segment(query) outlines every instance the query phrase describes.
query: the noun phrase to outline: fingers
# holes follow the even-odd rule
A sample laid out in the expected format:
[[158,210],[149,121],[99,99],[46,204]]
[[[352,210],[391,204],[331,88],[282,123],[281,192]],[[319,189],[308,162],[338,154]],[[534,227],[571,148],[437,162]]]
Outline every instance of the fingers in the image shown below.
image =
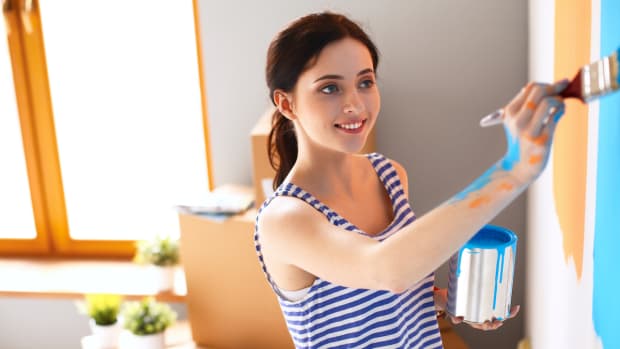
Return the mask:
[[506,107],[506,111],[511,115],[517,115],[519,112],[526,111],[526,122],[531,118],[531,113],[527,113],[528,111],[533,112],[538,105],[541,99],[547,96],[555,96],[562,92],[569,85],[569,80],[563,79],[553,84],[545,84],[532,82],[528,83]]
[[[483,323],[467,323],[472,327],[480,330],[487,331],[495,330],[502,326],[505,320],[499,320],[493,317],[492,321],[488,320]],[[518,314],[520,309],[520,305],[516,305],[511,308],[509,315],[505,319],[509,319],[513,318]],[[463,317],[449,316],[453,324],[458,324],[463,322]]]
[[544,97],[536,109],[529,124],[527,131],[530,136],[535,138],[540,136],[543,132],[543,129],[551,122],[557,122],[563,113],[564,113],[565,107],[562,97],[553,96],[555,97]]
[[531,121],[533,116],[539,107],[543,99],[546,95],[548,91],[549,85],[535,84],[531,89],[529,93],[521,107],[517,113],[518,117],[517,123],[519,128],[523,128],[527,126]]
[[[479,324],[471,324],[472,327],[480,330],[487,331],[495,330],[499,328],[504,324],[504,320],[499,320],[493,317],[492,321],[487,320],[483,323]],[[515,317],[519,312],[520,308],[519,304],[512,307],[510,312],[506,319],[510,319]],[[462,322],[462,316],[458,322],[454,322],[454,317],[452,322],[456,324]]]
[[512,307],[509,316],[508,315],[507,319],[513,318],[518,314],[520,309],[520,305],[516,305]]
[[567,88],[570,82],[567,78],[560,80],[550,86],[547,95],[558,95]]
[[512,115],[514,115],[520,110],[531,90],[534,86],[535,85],[532,81],[523,88],[521,90],[513,100],[506,106],[506,110]]
[[450,316],[451,322],[456,325],[462,323],[464,318],[462,317],[458,317]]
[[483,322],[485,323],[472,325],[472,327],[480,330],[487,331],[495,330],[502,326],[504,322],[496,320],[492,321],[492,322],[487,320],[487,321]]
[[502,326],[503,325],[503,321],[494,320],[494,321],[489,323],[487,329],[485,330],[495,330]]

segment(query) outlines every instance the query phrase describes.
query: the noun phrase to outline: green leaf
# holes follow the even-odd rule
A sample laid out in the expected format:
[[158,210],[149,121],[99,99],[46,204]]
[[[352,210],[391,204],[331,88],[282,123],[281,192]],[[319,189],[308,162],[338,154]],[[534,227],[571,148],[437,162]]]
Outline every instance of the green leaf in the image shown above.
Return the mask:
[[155,301],[152,297],[147,297],[141,301],[127,302],[122,311],[122,315],[124,319],[124,328],[137,335],[145,335],[163,332],[164,330],[175,322],[177,315],[168,304]]

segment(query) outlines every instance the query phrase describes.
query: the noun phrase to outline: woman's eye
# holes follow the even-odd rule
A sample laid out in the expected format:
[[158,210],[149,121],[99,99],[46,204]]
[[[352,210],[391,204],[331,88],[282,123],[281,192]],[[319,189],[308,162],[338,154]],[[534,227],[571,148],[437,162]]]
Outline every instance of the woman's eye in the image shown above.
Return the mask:
[[332,94],[338,91],[338,87],[336,85],[332,84],[325,86],[322,89],[321,87],[321,92],[327,94]]
[[373,86],[374,85],[374,81],[369,79],[362,81],[359,86],[362,88],[369,88]]

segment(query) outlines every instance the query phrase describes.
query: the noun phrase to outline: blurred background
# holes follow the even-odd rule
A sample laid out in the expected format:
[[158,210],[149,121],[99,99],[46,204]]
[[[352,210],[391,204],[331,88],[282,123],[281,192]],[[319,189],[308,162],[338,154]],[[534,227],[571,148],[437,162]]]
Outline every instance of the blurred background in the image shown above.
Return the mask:
[[[383,105],[375,132],[376,150],[400,162],[408,170],[411,205],[419,217],[464,188],[503,155],[506,148],[502,127],[482,129],[478,119],[508,102],[530,80],[549,82],[572,75],[584,64],[610,54],[617,47],[620,31],[610,18],[620,13],[617,0],[497,1],[335,1],[193,1],[128,0],[92,1],[4,0],[5,23],[0,48],[0,159],[5,165],[0,176],[0,257],[33,260],[129,260],[134,252],[134,241],[161,235],[180,236],[176,205],[222,185],[253,185],[251,131],[270,104],[264,78],[265,56],[270,40],[288,23],[304,14],[326,10],[343,13],[359,23],[368,32],[382,54],[377,74]],[[460,324],[455,330],[471,348],[516,348],[520,341],[523,348],[620,348],[619,338],[603,326],[613,310],[620,311],[619,300],[600,295],[609,309],[596,308],[594,267],[599,264],[600,275],[617,274],[606,260],[594,261],[596,197],[594,186],[598,166],[592,157],[603,147],[613,148],[605,138],[599,139],[599,125],[588,121],[620,113],[616,97],[588,107],[570,104],[564,119],[580,119],[581,123],[564,129],[564,155],[557,155],[536,185],[502,212],[492,223],[511,229],[520,237],[512,302],[521,305],[521,313],[497,331],[481,332]],[[15,291],[10,279],[0,279],[0,348],[79,348],[79,339],[88,334],[87,324],[75,308],[73,299]],[[182,297],[168,297],[181,320],[186,318],[187,308]],[[447,288],[448,272],[446,264],[436,272],[436,285]],[[610,237],[604,244],[617,243],[601,222],[599,237]],[[611,199],[601,198],[600,207],[620,207]],[[600,287],[619,287],[610,281],[605,277]],[[617,189],[614,183],[607,184],[609,194]],[[574,203],[560,209],[557,202]],[[36,289],[36,279],[27,286]]]

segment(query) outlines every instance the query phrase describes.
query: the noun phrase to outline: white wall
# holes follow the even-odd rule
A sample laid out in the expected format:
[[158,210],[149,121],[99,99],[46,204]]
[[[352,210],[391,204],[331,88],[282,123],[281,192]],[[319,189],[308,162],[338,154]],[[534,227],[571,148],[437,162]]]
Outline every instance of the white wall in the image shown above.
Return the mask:
[[[504,104],[527,80],[527,2],[522,0],[434,1],[409,0],[395,1],[293,1],[276,0],[254,1],[221,1],[199,0],[205,63],[215,180],[217,184],[251,182],[249,132],[257,118],[269,103],[264,80],[265,55],[268,44],[279,29],[297,16],[325,9],[341,11],[362,23],[380,49],[382,57],[378,72],[383,106],[377,128],[378,150],[402,163],[408,169],[412,204],[417,214],[421,215],[462,189],[502,155],[505,148],[500,128],[482,130],[477,126],[478,118]],[[77,341],[88,332],[84,319],[76,313],[72,301],[54,300],[0,298],[0,349],[16,349],[40,347],[65,349],[78,348]],[[478,332],[459,325],[458,330],[472,348],[513,348],[522,336],[522,316],[508,322],[497,332]],[[520,237],[514,297],[514,304],[523,304],[525,203],[523,196],[493,222],[515,230]],[[438,283],[445,286],[448,282],[445,265],[437,274]]]
[[[215,183],[251,183],[251,167],[249,132],[260,114],[269,104],[264,77],[265,56],[269,42],[285,24],[304,14],[329,9],[347,14],[364,26],[376,43],[382,55],[378,71],[382,100],[382,109],[377,128],[377,150],[402,163],[408,171],[412,205],[419,216],[455,194],[476,178],[503,154],[505,148],[503,131],[499,128],[483,129],[478,127],[478,118],[505,104],[527,81],[527,2],[522,0],[436,1],[352,1],[301,1],[269,0],[257,2],[245,1],[218,1],[200,0],[200,7],[214,167]],[[513,303],[523,305],[525,247],[525,198],[521,197],[493,222],[514,230],[520,237]],[[519,318],[509,321],[499,330],[492,333],[475,331],[461,325],[458,330],[473,348],[514,348],[522,336],[522,313]],[[445,266],[437,273],[438,285],[447,285],[447,270]]]
[[[0,349],[31,349],[35,348],[56,349],[81,349],[80,341],[82,337],[91,334],[88,325],[88,317],[79,313],[76,309],[75,300],[65,299],[54,299],[0,298]],[[171,307],[176,311],[180,320],[187,319],[187,311],[185,305],[180,303],[170,303]]]

